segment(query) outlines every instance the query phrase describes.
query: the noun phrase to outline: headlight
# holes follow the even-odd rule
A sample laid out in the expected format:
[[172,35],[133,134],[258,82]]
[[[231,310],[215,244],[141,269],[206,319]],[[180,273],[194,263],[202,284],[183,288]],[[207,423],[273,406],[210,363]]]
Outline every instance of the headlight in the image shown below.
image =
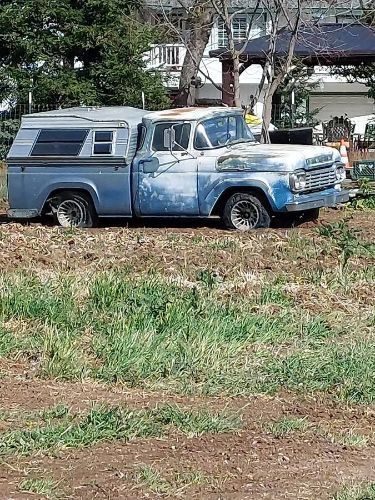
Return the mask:
[[340,182],[342,182],[346,177],[346,173],[343,165],[341,164],[339,164],[336,168],[336,179]]
[[296,171],[291,174],[290,175],[290,186],[292,191],[301,191],[305,189],[306,185],[306,172],[303,170],[299,170],[301,171]]

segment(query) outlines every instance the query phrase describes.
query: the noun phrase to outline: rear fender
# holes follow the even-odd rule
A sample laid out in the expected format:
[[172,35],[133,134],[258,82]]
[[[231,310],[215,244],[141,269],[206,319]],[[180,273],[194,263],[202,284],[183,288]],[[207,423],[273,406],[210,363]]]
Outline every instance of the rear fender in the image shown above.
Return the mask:
[[48,200],[55,193],[67,190],[72,191],[76,190],[83,191],[89,194],[93,202],[96,212],[100,214],[100,200],[98,192],[95,185],[89,181],[81,180],[83,181],[65,182],[56,182],[45,187],[40,194],[39,198],[40,202],[39,207],[40,213],[42,212]]

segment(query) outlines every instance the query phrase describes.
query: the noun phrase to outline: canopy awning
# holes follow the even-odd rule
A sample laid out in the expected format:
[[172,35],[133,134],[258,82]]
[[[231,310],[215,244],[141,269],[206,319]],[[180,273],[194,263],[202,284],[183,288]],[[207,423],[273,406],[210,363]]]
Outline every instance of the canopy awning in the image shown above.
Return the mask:
[[[302,25],[299,31],[294,52],[294,57],[302,60],[305,65],[319,65],[323,66],[338,65],[350,65],[375,63],[375,29],[366,25],[356,23],[354,24],[322,24],[314,26],[308,25]],[[246,66],[253,64],[263,64],[267,59],[270,37],[267,35],[237,45],[237,49],[241,51],[240,60]],[[291,34],[290,30],[282,28],[277,35],[275,56],[281,58],[287,55]],[[225,48],[210,51],[210,57],[217,58],[223,61],[231,59],[231,53]]]

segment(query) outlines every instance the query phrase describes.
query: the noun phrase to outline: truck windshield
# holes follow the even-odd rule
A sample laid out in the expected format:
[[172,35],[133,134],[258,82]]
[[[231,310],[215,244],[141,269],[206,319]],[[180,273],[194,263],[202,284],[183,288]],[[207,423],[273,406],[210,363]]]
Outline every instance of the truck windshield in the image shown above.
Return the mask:
[[197,126],[194,143],[194,147],[199,150],[204,149],[211,149],[242,142],[256,142],[251,132],[244,119],[241,115],[230,115],[228,116],[220,116],[203,121]]

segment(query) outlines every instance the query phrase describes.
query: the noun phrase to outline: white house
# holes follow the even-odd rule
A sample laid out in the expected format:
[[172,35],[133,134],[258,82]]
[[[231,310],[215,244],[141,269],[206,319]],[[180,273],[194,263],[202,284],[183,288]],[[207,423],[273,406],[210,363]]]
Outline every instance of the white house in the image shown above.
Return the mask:
[[[367,96],[368,90],[364,85],[356,83],[348,83],[344,78],[332,76],[328,68],[316,67],[310,79],[318,84],[310,96],[308,105],[310,109],[320,108],[318,119],[325,120],[333,116],[346,114],[350,117],[375,113],[374,101]],[[221,100],[221,91],[215,85],[220,86],[222,82],[222,70],[220,61],[209,57],[210,51],[227,45],[227,36],[222,22],[216,19],[200,68],[199,80],[196,95],[197,101],[209,103]],[[155,46],[149,55],[148,68],[158,68],[167,74],[167,85],[172,91],[178,87],[179,74],[185,57],[185,45],[177,40],[172,43]],[[250,39],[267,34],[268,25],[267,14],[263,12],[257,12],[254,16],[253,1],[232,0],[232,10],[234,14],[232,30],[235,40],[241,42],[249,36],[248,29],[250,19],[252,19],[250,34]],[[308,14],[311,18],[323,23],[353,23],[355,18],[360,19],[364,16],[358,2],[354,0],[343,0],[332,7],[333,2],[312,2]],[[176,27],[178,32],[183,33],[184,25],[183,13],[179,0],[147,0],[147,4],[163,23],[163,17],[168,17]],[[249,104],[250,95],[255,93],[261,77],[261,66],[253,65],[246,69],[241,75],[240,82],[242,104]]]

